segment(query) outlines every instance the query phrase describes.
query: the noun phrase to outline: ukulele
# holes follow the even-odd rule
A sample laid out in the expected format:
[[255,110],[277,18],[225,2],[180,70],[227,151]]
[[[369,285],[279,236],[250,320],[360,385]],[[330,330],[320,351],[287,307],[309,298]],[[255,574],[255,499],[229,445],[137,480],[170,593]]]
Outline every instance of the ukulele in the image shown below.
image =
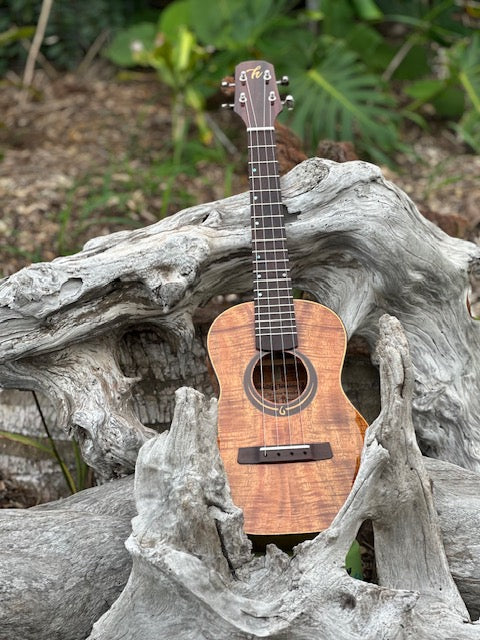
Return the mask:
[[229,308],[214,320],[207,338],[208,353],[220,387],[218,414],[218,444],[235,503],[243,509],[245,532],[255,536],[268,536],[315,533],[328,527],[349,494],[359,463],[366,423],[347,398],[341,386],[340,379],[346,347],[346,332],[340,319],[333,311],[315,302],[293,299],[285,225],[275,141],[274,122],[282,107],[272,65],[263,61],[247,61],[236,66],[234,111],[242,118],[247,127],[254,294],[254,300]]

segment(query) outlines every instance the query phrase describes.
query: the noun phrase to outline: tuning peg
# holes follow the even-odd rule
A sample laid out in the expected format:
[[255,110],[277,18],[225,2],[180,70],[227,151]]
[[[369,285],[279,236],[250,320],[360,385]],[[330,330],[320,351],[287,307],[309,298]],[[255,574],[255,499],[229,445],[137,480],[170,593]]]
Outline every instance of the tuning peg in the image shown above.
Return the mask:
[[285,75],[279,80],[277,80],[277,84],[280,85],[286,86],[289,85],[289,77]]
[[222,105],[221,103],[221,108],[233,110],[234,108],[234,104],[232,103],[223,103]]
[[226,80],[225,80],[221,82],[221,88],[224,89],[235,87],[235,83],[234,82],[230,82]]
[[282,102],[283,105],[286,106],[287,110],[293,110],[295,102],[295,101],[292,95],[287,95],[283,101]]

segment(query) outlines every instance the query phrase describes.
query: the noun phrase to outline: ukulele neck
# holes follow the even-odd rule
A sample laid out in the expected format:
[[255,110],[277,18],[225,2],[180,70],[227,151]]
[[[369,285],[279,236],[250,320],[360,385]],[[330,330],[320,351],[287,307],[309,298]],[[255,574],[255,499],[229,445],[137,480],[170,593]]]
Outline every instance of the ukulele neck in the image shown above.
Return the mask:
[[248,127],[248,158],[250,191],[253,264],[256,348],[262,351],[285,351],[295,348],[298,343],[295,315],[284,219],[285,206],[282,202],[275,138],[274,126],[269,127]]

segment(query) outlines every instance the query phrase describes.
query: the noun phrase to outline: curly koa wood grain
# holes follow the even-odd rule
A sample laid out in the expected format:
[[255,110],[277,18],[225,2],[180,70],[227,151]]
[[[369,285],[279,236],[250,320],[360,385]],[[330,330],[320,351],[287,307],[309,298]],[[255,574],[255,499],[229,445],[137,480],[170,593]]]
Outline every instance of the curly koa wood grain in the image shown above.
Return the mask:
[[[192,321],[193,314],[216,294],[251,291],[249,205],[247,193],[188,209],[147,228],[91,240],[80,254],[25,268],[0,283],[0,385],[43,390],[59,407],[59,423],[79,438],[85,459],[104,476],[131,471],[136,450],[151,434],[131,415],[126,422],[118,419],[128,405],[131,384],[134,398],[142,392],[137,413],[165,426],[171,418],[174,390],[184,382],[211,394],[210,383],[202,360],[203,346]],[[301,164],[283,178],[282,191],[288,210],[287,232],[294,286],[308,291],[342,318],[349,335],[364,335],[373,350],[378,333],[378,319],[385,311],[401,319],[411,348],[414,371],[413,421],[423,452],[473,470],[480,470],[480,361],[480,326],[468,313],[466,302],[469,274],[479,269],[480,249],[473,244],[449,237],[421,216],[406,195],[384,179],[376,166],[359,161],[340,164],[313,158]],[[148,347],[132,355],[125,334],[153,332],[171,348],[155,350],[165,356],[163,369],[181,372],[173,379],[162,381],[162,392],[145,391],[139,378],[153,368]],[[68,355],[70,349],[76,368],[84,366],[99,381],[90,398],[83,383],[76,384]],[[43,358],[56,360],[49,377],[41,375]],[[96,371],[89,367],[91,347],[101,350]]]

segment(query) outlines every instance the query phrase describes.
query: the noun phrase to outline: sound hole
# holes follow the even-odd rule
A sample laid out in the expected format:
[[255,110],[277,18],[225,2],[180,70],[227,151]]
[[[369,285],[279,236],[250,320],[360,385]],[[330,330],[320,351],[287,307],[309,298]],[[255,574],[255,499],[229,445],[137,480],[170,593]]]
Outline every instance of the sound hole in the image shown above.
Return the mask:
[[287,404],[299,397],[303,392],[307,385],[308,377],[306,369],[301,359],[288,352],[275,351],[266,354],[257,362],[253,370],[253,384],[258,394],[265,400],[278,404]]

